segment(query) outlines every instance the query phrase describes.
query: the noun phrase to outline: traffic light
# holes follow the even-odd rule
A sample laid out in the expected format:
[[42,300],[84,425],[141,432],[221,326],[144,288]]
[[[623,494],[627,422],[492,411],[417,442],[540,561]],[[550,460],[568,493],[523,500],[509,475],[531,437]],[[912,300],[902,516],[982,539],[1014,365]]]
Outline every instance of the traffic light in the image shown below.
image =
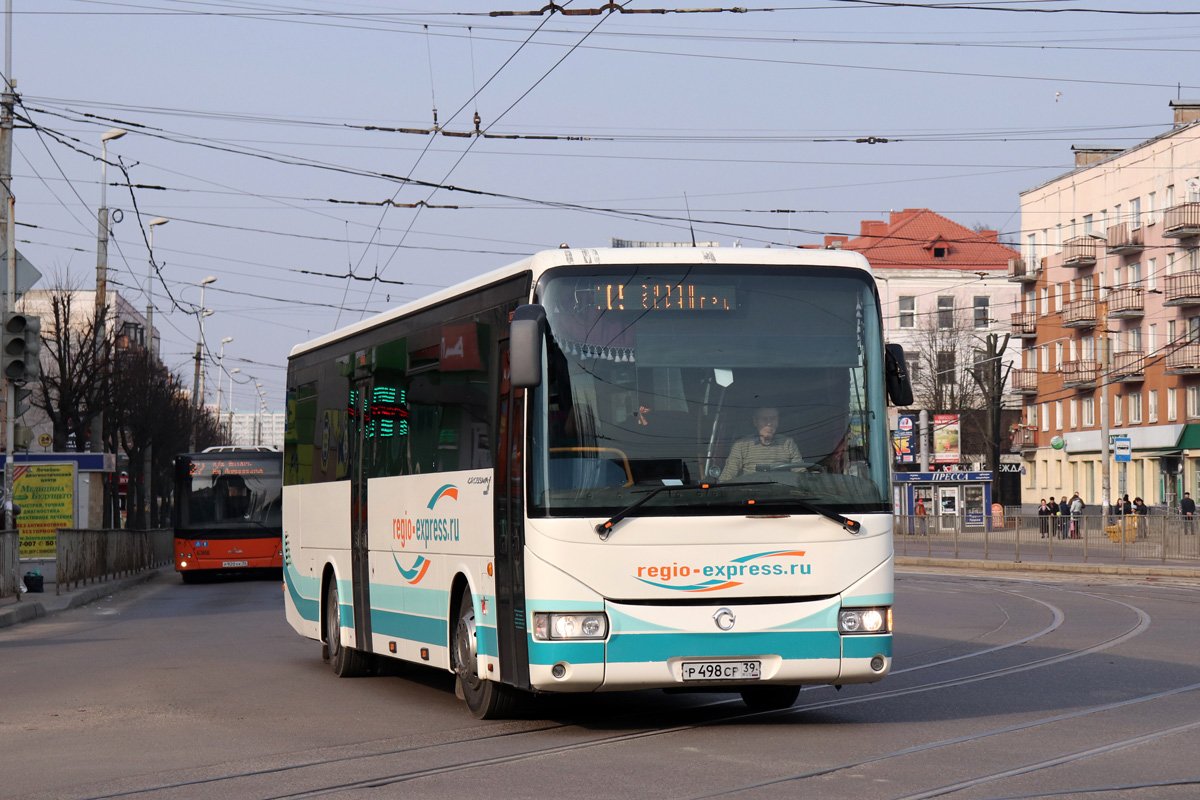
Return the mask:
[[21,387],[17,387],[15,394],[15,401],[13,415],[14,419],[21,417],[31,406],[32,389]]
[[3,323],[1,351],[3,360],[2,370],[4,377],[17,383],[36,380],[40,375],[40,318],[16,312],[4,314]]
[[25,345],[23,354],[24,366],[24,382],[29,383],[37,381],[41,375],[41,353],[42,345],[40,333],[41,329],[41,321],[39,316],[26,316],[26,323],[24,331]]

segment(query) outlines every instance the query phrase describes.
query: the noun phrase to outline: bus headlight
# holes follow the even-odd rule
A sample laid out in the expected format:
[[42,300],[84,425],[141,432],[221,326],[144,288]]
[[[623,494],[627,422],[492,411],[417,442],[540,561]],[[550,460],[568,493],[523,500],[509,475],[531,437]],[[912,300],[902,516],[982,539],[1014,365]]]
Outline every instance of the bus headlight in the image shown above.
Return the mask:
[[534,613],[534,638],[538,640],[598,640],[606,638],[608,631],[608,620],[604,613]]
[[838,617],[838,628],[840,634],[878,634],[890,632],[890,608],[861,608],[855,609],[845,608],[840,611]]

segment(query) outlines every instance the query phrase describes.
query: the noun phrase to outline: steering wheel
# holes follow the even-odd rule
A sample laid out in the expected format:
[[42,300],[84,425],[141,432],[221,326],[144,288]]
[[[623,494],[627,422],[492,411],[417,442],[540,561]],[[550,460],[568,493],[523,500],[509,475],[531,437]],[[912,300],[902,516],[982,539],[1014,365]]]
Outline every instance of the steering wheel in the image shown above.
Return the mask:
[[801,470],[812,472],[823,472],[825,468],[814,462],[808,462],[798,461],[772,465],[757,464],[755,472],[785,472]]

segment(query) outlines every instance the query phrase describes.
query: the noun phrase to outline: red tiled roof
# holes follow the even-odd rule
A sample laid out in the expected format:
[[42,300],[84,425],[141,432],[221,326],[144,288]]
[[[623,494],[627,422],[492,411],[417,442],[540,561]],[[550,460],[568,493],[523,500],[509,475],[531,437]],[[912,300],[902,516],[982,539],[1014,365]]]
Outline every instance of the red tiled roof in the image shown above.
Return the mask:
[[[842,248],[859,252],[876,268],[902,268],[949,269],[970,271],[1007,269],[1009,259],[1019,257],[1018,251],[998,242],[996,231],[974,231],[928,209],[906,209],[900,212],[892,212],[888,221],[863,220],[859,237],[847,240],[843,237],[827,237],[826,245],[840,240]],[[939,248],[944,255],[936,255]]]

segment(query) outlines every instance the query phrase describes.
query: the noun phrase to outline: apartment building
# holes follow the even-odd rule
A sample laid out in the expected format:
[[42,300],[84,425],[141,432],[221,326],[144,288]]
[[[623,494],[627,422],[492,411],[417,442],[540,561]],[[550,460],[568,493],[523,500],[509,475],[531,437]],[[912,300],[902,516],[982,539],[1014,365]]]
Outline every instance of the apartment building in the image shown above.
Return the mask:
[[1021,194],[1022,253],[1010,263],[1008,279],[1021,287],[1020,304],[1012,316],[1012,330],[1023,342],[1020,368],[1012,373],[1012,388],[1023,396],[1023,424],[1015,436],[1023,455],[1022,501],[1028,508],[1042,497],[1080,494],[1088,504],[1099,504],[1104,466],[1101,459],[1102,437],[1131,440],[1131,461],[1116,463],[1110,450],[1109,474],[1112,495],[1140,496],[1151,506],[1175,507],[1183,491],[1200,492],[1200,101],[1173,101],[1174,125],[1164,133],[1127,149],[1075,148],[1075,169]]

